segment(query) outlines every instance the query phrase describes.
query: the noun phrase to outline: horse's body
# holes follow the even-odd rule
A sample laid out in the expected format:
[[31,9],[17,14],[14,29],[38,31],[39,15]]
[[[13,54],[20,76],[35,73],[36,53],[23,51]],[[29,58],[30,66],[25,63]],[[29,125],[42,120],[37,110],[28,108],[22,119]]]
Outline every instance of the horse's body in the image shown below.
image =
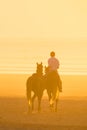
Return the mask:
[[57,107],[59,96],[59,91],[58,82],[61,82],[59,81],[58,81],[57,77],[57,73],[55,71],[51,72],[49,72],[49,68],[47,67],[45,68],[46,78],[46,86],[48,97],[49,97],[50,107],[54,107],[53,106],[55,102],[55,111],[57,111]]
[[[28,79],[26,85],[27,91],[27,95],[29,110],[29,112],[33,110],[34,108],[34,100],[37,96],[38,100],[38,111],[40,111],[41,107],[41,101],[43,94],[43,90],[44,92],[45,86],[43,84],[43,72],[42,74],[43,69],[42,62],[41,64],[37,64],[37,69],[36,73],[35,73],[30,77]],[[32,97],[32,93],[33,91],[33,95]]]

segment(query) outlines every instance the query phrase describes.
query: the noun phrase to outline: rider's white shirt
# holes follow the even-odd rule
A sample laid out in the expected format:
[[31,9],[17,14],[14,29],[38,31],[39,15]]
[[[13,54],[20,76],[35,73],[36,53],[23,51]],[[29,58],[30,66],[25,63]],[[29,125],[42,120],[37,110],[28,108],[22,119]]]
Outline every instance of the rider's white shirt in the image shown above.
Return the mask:
[[56,71],[59,67],[59,60],[54,57],[52,57],[48,59],[48,66],[49,66],[51,70]]

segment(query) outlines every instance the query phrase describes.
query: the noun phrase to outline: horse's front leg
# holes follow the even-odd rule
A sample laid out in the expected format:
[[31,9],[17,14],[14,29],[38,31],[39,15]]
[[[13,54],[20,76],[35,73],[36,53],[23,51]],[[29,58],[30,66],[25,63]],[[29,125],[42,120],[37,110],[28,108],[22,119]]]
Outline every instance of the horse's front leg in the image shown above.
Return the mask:
[[32,106],[31,98],[29,98],[28,103],[28,113],[32,112],[31,111],[31,104]]
[[49,100],[49,104],[51,104],[51,100],[52,96],[50,91],[48,89],[47,92]]
[[32,103],[31,98],[31,92],[29,91],[27,91],[27,95],[28,107],[28,113],[32,112],[31,111],[31,107]]
[[32,98],[32,112],[34,109],[34,101],[36,97],[36,94],[34,94]]
[[42,111],[41,110],[41,98],[43,97],[38,97],[38,112]]
[[57,112],[58,100],[59,99],[56,99],[55,110],[55,112]]

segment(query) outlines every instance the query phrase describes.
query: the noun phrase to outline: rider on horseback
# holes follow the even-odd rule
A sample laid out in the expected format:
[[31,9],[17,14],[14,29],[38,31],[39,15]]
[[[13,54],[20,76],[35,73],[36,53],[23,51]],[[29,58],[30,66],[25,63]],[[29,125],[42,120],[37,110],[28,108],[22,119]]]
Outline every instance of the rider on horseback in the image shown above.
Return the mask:
[[57,69],[59,69],[59,64],[60,66],[59,61],[56,57],[55,59],[55,52],[53,50],[50,54],[51,57],[48,59],[48,65],[50,73],[52,72],[55,73],[56,77],[58,82],[57,81],[58,85],[59,91],[62,92],[62,82],[58,73]]

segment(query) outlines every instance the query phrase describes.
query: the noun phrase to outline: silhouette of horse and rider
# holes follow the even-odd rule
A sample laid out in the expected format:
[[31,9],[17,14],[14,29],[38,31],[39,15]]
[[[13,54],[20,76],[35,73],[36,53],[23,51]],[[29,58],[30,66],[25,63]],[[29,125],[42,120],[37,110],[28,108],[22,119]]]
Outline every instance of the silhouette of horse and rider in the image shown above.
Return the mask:
[[[41,109],[41,101],[43,94],[43,92],[46,88],[48,96],[50,105],[50,107],[54,107],[55,111],[57,111],[57,107],[59,96],[59,92],[62,92],[62,82],[58,73],[57,70],[59,67],[59,63],[58,59],[55,58],[55,52],[52,51],[50,54],[51,58],[48,59],[48,67],[45,66],[45,74],[43,74],[43,66],[42,62],[39,64],[37,63],[36,73],[32,74],[27,80],[26,85],[26,89],[28,104],[28,111],[31,112],[34,110],[34,101],[37,96],[38,100],[38,113]],[[32,90],[33,92],[33,97],[32,94]],[[55,108],[54,106],[55,104]]]

